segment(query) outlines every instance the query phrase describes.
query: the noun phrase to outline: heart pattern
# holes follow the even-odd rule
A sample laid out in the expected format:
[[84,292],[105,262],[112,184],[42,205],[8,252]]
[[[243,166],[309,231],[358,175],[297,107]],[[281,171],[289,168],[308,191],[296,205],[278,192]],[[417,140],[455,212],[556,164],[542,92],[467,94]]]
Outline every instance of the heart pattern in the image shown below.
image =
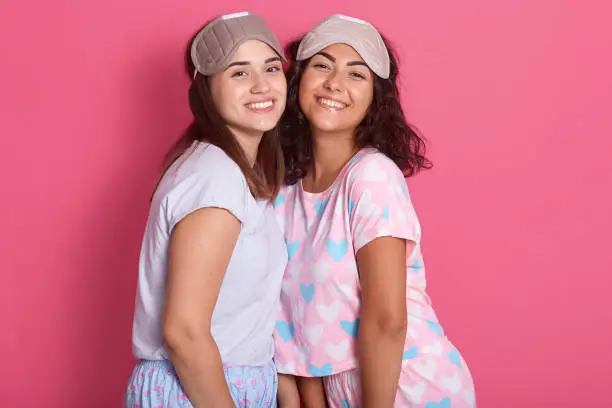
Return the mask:
[[313,365],[309,365],[308,370],[311,375],[315,377],[322,377],[331,375],[333,371],[333,366],[329,363],[327,363],[320,367],[318,367]]
[[340,326],[344,332],[345,332],[350,335],[354,338],[357,338],[359,327],[360,320],[361,319],[357,318],[353,321],[342,320],[340,323]]
[[329,200],[330,199],[325,199],[323,200],[316,200],[315,203],[315,210],[318,217],[321,218],[328,204]]
[[423,382],[419,382],[411,386],[404,384],[400,384],[400,389],[402,393],[404,393],[413,404],[421,404],[423,396],[427,388],[426,384]]
[[462,368],[461,357],[458,351],[454,348],[453,349],[449,354],[448,352],[448,357],[453,364],[459,368]]
[[434,359],[430,359],[426,361],[428,362],[413,365],[414,370],[422,377],[429,381],[433,381],[435,375],[437,370],[437,363]]
[[327,277],[329,273],[330,269],[330,263],[328,262],[317,262],[317,263],[313,265],[312,270],[314,276],[317,283],[323,283]]
[[432,321],[428,321],[427,324],[428,327],[435,333],[439,336],[441,337],[444,335],[443,330],[439,323]]
[[273,205],[275,209],[279,207],[285,202],[286,196],[287,195],[280,193],[282,194],[278,194],[275,200]]
[[417,346],[413,346],[411,347],[405,351],[404,350],[403,357],[402,355],[403,360],[407,360],[415,358],[419,355],[419,350]]
[[340,306],[341,306],[339,302],[335,302],[328,306],[322,303],[318,303],[316,306],[316,309],[320,316],[325,322],[329,323],[333,323],[336,319],[338,315],[340,310]]
[[445,397],[438,402],[428,402],[425,404],[425,408],[451,408],[450,402],[450,398],[449,397]]
[[440,381],[443,387],[447,390],[452,394],[457,394],[461,391],[462,387],[461,378],[459,372],[455,372],[452,376],[449,377],[445,376],[441,377]]
[[350,350],[351,344],[348,339],[345,339],[340,342],[336,344],[332,343],[325,344],[325,350],[329,356],[333,358],[336,361],[340,362],[344,361],[347,357]]
[[286,342],[288,342],[292,340],[294,336],[295,332],[294,322],[289,324],[287,322],[278,320],[276,323],[276,331],[280,337],[280,338]]
[[384,208],[382,214],[382,219],[387,221],[390,219],[390,215],[389,213],[390,209],[389,208],[389,204],[387,203]]
[[294,256],[298,250],[300,245],[299,241],[295,240],[294,241],[288,242],[286,240],[286,244],[288,255],[288,260],[291,261],[291,260]]
[[348,239],[343,239],[339,241],[335,241],[333,238],[328,238],[325,244],[327,251],[334,261],[338,262],[345,256],[348,251],[349,246]]
[[303,326],[303,329],[306,336],[310,344],[314,346],[318,345],[321,339],[323,332],[323,326],[319,325],[315,326]]
[[[356,253],[377,236],[394,236],[415,241],[416,245],[406,261],[408,328],[402,354],[402,374],[398,390],[397,407],[449,408],[466,403],[472,393],[473,384],[465,363],[458,352],[448,340],[427,299],[425,269],[420,247],[420,226],[410,199],[406,182],[401,172],[393,162],[372,149],[364,149],[347,164],[347,168],[328,189],[321,193],[302,194],[301,183],[282,187],[273,205],[285,235],[288,258],[288,263],[282,283],[280,301],[283,307],[275,329],[276,355],[279,369],[293,375],[322,377],[334,374],[334,370],[345,373],[359,365],[356,347],[361,323],[361,272],[357,267]],[[357,400],[344,395],[333,401],[335,407],[358,408]]]
[[316,285],[312,284],[307,285],[301,282],[300,287],[300,291],[304,300],[305,300],[307,304],[311,303],[314,297],[315,293],[315,286]]

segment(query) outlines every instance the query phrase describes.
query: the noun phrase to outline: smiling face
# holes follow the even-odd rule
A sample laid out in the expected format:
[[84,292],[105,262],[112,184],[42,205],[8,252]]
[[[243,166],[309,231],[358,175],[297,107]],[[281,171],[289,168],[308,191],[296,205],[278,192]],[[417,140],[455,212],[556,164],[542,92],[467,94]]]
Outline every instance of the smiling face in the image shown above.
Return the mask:
[[226,69],[210,77],[210,86],[212,98],[219,113],[231,131],[249,135],[261,136],[266,131],[270,130],[276,126],[285,108],[287,87],[285,76],[283,72],[280,58],[273,49],[261,41],[251,40],[242,44],[235,53]]
[[313,56],[308,63],[301,78],[299,90],[299,102],[302,111],[309,121],[313,131],[336,132],[354,132],[365,116],[373,98],[374,86],[374,75],[357,52],[350,46],[343,44],[332,44]]

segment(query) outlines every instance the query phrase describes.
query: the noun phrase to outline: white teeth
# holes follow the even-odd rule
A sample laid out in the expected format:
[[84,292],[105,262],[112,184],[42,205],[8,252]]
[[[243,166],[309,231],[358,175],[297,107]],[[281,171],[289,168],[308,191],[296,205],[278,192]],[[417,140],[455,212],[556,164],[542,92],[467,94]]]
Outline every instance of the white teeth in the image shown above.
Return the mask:
[[327,99],[323,98],[319,98],[318,101],[320,104],[334,108],[338,108],[341,109],[346,107],[346,104],[341,103]]
[[270,101],[254,103],[248,104],[247,107],[253,109],[264,109],[269,107],[272,106],[273,102],[273,101],[270,100]]

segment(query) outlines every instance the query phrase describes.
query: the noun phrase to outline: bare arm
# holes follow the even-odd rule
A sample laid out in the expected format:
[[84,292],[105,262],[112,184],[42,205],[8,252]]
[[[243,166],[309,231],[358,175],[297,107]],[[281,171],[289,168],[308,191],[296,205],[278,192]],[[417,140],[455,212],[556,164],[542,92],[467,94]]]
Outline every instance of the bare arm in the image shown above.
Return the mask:
[[228,389],[218,348],[211,335],[211,319],[224,275],[240,231],[240,222],[226,210],[215,208],[204,208],[192,213],[179,222],[172,233],[169,251],[169,268],[166,305],[163,332],[169,355],[181,382],[190,400],[195,407],[234,408],[234,404]]
[[406,294],[406,250],[412,250],[413,246],[407,245],[404,239],[389,237],[380,237],[370,242],[357,252],[357,262],[362,290],[361,315],[357,343],[362,395],[362,408],[393,408],[397,392],[407,325]]

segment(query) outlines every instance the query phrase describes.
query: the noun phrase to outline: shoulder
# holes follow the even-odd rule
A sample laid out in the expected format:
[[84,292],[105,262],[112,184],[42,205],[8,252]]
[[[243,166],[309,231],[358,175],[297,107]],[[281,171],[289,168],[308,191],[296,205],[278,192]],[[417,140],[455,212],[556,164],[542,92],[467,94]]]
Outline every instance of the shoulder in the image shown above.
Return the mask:
[[184,190],[196,190],[212,192],[221,190],[225,190],[227,194],[241,194],[249,190],[245,177],[240,168],[223,150],[209,143],[195,142],[176,160],[166,173],[164,182],[167,194],[183,194]]
[[197,142],[187,151],[185,160],[180,170],[186,173],[197,173],[203,176],[208,175],[208,177],[218,180],[226,180],[230,179],[236,181],[246,181],[244,176],[239,166],[221,149],[213,144],[202,142]]
[[298,185],[297,183],[292,185],[284,185],[280,188],[277,196],[273,204],[273,207],[277,214],[284,214],[284,212],[293,207],[294,201],[298,199],[299,195],[295,194]]
[[290,196],[294,195],[298,188],[300,182],[298,181],[297,183],[290,185],[284,184],[280,187],[279,192],[279,196]]
[[187,214],[201,208],[208,207],[225,208],[243,223],[251,218],[250,214],[256,214],[253,210],[256,206],[243,173],[237,164],[219,148],[211,144],[199,142],[195,142],[177,160],[168,171],[164,183],[160,185],[164,205],[171,221],[172,226]]
[[386,186],[390,187],[405,184],[405,179],[399,167],[388,157],[376,149],[371,148],[361,150],[349,163],[349,167],[344,181],[348,184],[349,189],[362,187],[367,185],[371,186],[376,185]]

